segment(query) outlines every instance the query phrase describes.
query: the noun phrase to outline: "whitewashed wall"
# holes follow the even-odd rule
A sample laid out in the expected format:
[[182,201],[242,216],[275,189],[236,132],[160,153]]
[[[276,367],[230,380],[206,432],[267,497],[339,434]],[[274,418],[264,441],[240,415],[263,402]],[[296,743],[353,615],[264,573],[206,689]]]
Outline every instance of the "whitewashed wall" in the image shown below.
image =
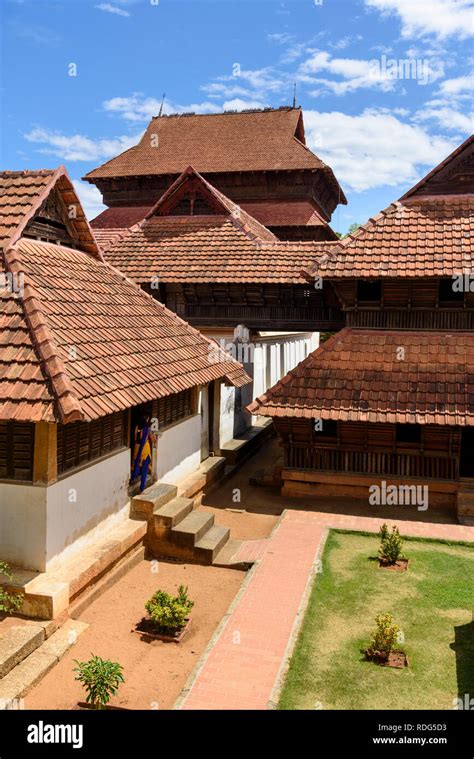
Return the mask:
[[201,460],[201,415],[197,414],[166,429],[158,439],[157,460],[157,478],[171,484],[175,484],[182,478],[190,474],[199,467]]

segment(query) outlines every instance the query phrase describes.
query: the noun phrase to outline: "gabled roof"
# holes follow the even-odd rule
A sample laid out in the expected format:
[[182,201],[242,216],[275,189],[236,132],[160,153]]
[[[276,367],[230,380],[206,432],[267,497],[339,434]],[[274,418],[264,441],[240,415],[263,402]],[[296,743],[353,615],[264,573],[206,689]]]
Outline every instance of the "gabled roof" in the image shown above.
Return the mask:
[[[37,422],[41,420],[67,422],[93,419],[220,378],[238,386],[250,382],[241,365],[224,354],[216,355],[216,344],[206,338],[103,261],[65,170],[61,169],[54,172],[10,172],[2,174],[5,190],[0,202],[0,228],[3,232],[3,249],[0,255],[2,282],[0,289],[0,419]],[[21,237],[51,192],[60,192],[66,207],[75,204],[74,227],[81,250]]]
[[[400,200],[404,201],[415,196],[440,193],[440,184],[449,182],[450,188],[450,193],[459,193],[463,194],[473,191],[474,171],[474,137],[472,134],[445,159],[433,169],[413,187],[404,194]],[[441,192],[446,191],[441,188]]]
[[[474,333],[470,332],[393,331],[345,328],[323,344],[263,395],[247,407],[252,414],[280,418],[324,419],[380,423],[405,423],[474,426]],[[401,346],[405,351],[403,360],[399,360]]]
[[75,232],[78,246],[96,257],[102,258],[76,192],[64,166],[61,166],[55,170],[7,171],[0,172],[0,248],[12,244],[21,237],[29,223],[39,211],[53,190],[57,190],[67,212],[72,206],[75,212],[69,215],[69,221]]
[[212,361],[216,345],[129,281],[118,271],[83,252],[60,246],[23,238],[5,254],[7,271],[24,275],[24,294],[2,299],[2,328],[0,348],[0,419],[63,421],[90,420],[220,378],[240,387],[250,381],[240,365],[223,353],[221,362]]
[[397,202],[391,205],[333,246],[324,249],[320,247],[321,255],[310,268],[303,272],[308,281],[317,276],[356,278],[403,277],[445,277],[472,272],[474,259],[474,138],[470,137]]
[[282,107],[282,108],[200,115],[192,114],[180,114],[153,118],[138,145],[133,147],[88,173],[83,179],[93,182],[104,178],[180,174],[190,163],[201,173],[243,172],[302,169],[323,170],[342,204],[347,202],[331,169],[306,147],[302,111],[298,108]]
[[[324,243],[308,242],[281,242],[270,231],[215,188],[190,166],[175,182],[150,211],[144,221],[134,226],[104,249],[106,259],[138,283],[144,284],[157,277],[164,283],[232,282],[247,283],[275,282],[288,283],[305,283],[300,270],[312,262]],[[214,205],[211,213],[200,215],[175,215],[174,211],[181,198],[200,190]]]
[[143,220],[153,206],[149,204],[144,206],[122,206],[107,208],[91,221],[91,226],[96,236],[97,230],[115,229],[119,228],[126,229]]
[[306,272],[308,280],[318,275],[330,278],[426,277],[448,277],[465,272],[471,272],[474,264],[474,196],[453,195],[449,196],[420,196],[407,201],[394,203],[344,239],[332,245],[321,243],[319,257]]

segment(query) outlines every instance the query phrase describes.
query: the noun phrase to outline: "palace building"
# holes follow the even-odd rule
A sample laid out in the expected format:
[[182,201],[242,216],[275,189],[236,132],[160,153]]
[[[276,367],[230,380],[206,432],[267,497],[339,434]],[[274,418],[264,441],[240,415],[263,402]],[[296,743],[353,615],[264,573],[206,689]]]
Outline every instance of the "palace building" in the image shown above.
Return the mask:
[[277,109],[254,110],[207,115],[183,114],[153,118],[139,144],[88,173],[83,179],[97,186],[108,209],[91,223],[101,237],[110,235],[143,219],[149,210],[190,164],[212,185],[273,232],[277,238],[284,240],[331,240],[337,239],[329,224],[335,207],[348,203],[331,169],[306,146],[302,108],[281,107]]
[[133,535],[142,524],[129,520],[131,463],[136,418],[145,407],[157,422],[158,443],[152,461],[153,479],[173,484],[197,470],[209,454],[210,424],[219,424],[219,408],[209,409],[210,398],[219,394],[221,384],[239,388],[251,381],[240,364],[221,352],[215,344],[104,261],[66,171],[62,167],[54,171],[0,172],[0,323],[0,556],[16,567],[43,573],[81,552],[100,538],[107,540],[118,525],[130,522]]
[[336,293],[344,314],[345,326],[249,406],[250,413],[272,418],[283,445],[283,494],[368,498],[369,487],[382,481],[397,485],[428,485],[431,505],[444,505],[456,511],[460,522],[474,524],[474,250],[473,245],[474,177],[474,138],[469,139],[400,199],[343,240],[329,247],[323,243],[317,261],[305,271],[308,282],[322,281]]

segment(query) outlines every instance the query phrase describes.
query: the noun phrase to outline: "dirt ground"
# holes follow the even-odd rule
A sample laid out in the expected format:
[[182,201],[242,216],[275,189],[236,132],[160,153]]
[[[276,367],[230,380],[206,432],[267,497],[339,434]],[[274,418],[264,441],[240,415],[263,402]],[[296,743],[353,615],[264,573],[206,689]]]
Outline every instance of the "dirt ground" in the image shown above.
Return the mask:
[[[144,560],[88,607],[78,618],[90,624],[67,654],[25,698],[25,708],[47,710],[68,709],[84,698],[81,686],[73,677],[74,659],[87,660],[93,654],[122,663],[126,681],[113,701],[114,705],[135,709],[170,709],[243,581],[246,574],[238,571],[205,566],[159,561],[157,574],[152,572],[153,564]],[[144,604],[158,588],[175,592],[180,584],[188,585],[190,598],[196,603],[191,613],[192,623],[189,631],[181,643],[145,642],[130,629],[145,615]]]

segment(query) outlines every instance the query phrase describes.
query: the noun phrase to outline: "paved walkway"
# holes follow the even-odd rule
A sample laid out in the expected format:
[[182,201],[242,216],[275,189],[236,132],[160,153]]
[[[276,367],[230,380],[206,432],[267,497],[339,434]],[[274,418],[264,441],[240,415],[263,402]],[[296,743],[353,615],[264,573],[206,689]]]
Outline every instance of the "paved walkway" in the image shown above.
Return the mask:
[[312,578],[312,569],[321,548],[321,540],[329,527],[352,530],[376,532],[384,521],[397,525],[403,535],[474,542],[474,528],[460,525],[423,522],[387,520],[329,513],[293,510],[286,512],[268,540],[245,541],[236,556],[241,560],[258,561],[222,628],[189,691],[179,707],[183,709],[267,709],[273,691],[294,639],[296,619],[304,610],[307,591]]

